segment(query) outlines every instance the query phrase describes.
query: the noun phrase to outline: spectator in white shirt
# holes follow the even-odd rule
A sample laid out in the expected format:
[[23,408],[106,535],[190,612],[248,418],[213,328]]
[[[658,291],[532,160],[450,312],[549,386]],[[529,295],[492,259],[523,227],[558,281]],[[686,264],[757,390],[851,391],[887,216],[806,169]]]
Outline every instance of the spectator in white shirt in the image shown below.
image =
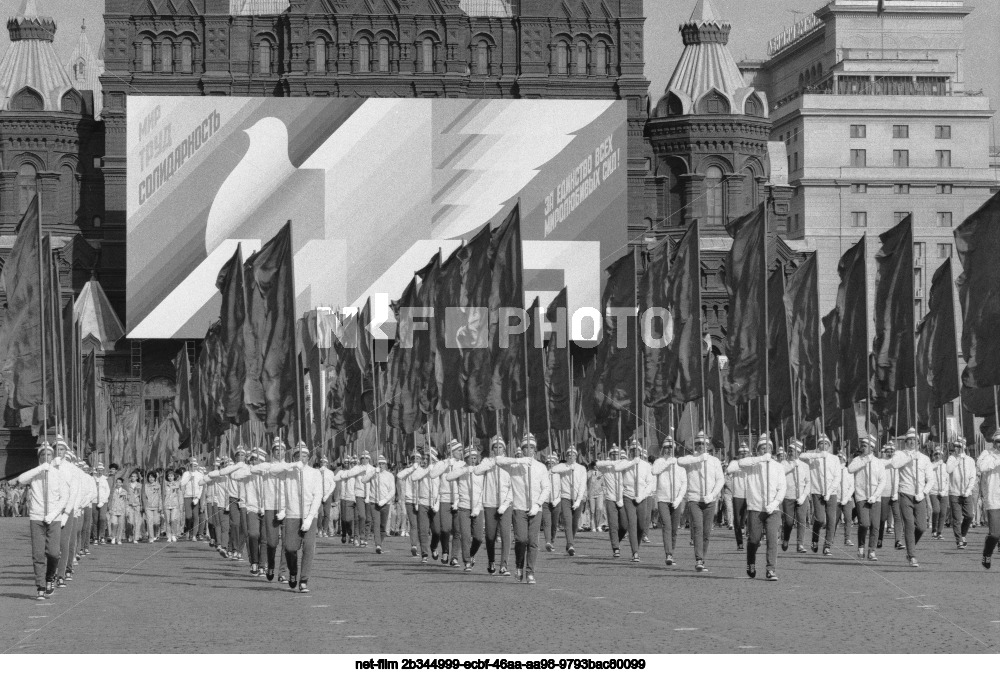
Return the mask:
[[943,539],[943,529],[947,511],[950,503],[949,498],[950,487],[947,466],[943,459],[944,453],[940,445],[933,449],[933,460],[931,464],[931,483],[928,496],[931,504],[932,516],[931,525],[932,539]]
[[750,578],[756,578],[756,553],[766,529],[766,580],[777,581],[776,566],[781,512],[780,508],[783,501],[786,489],[785,471],[780,462],[772,460],[771,453],[773,446],[770,440],[762,437],[757,446],[759,456],[755,457],[746,456],[739,461],[739,466],[746,476],[745,492],[748,510],[747,573]]
[[323,500],[321,510],[318,536],[326,538],[331,536],[333,531],[333,521],[331,517],[333,506],[333,496],[335,485],[333,480],[334,474],[329,466],[330,462],[325,456],[321,458],[319,470],[323,487]]
[[796,529],[797,553],[806,553],[804,540],[807,523],[807,501],[810,495],[810,473],[809,466],[798,458],[802,450],[802,443],[798,440],[793,438],[789,443],[788,460],[783,460],[784,454],[779,448],[778,459],[782,462],[785,472],[786,490],[782,505],[782,518],[783,522],[782,537],[782,550],[787,551],[793,527]]
[[687,488],[687,471],[677,464],[675,456],[676,445],[673,438],[669,435],[662,441],[660,457],[653,463],[651,472],[657,479],[656,495],[657,507],[659,513],[666,566],[674,566],[673,551],[676,546],[677,528],[680,517],[679,508],[685,496]]
[[559,505],[565,527],[566,551],[572,557],[575,553],[574,543],[587,493],[587,472],[583,465],[577,462],[577,449],[572,446],[567,450],[565,463],[557,464],[552,471],[560,476],[560,501]]
[[732,490],[733,508],[733,523],[738,550],[742,551],[744,547],[743,534],[747,519],[746,487],[747,477],[740,466],[740,460],[749,457],[750,453],[748,445],[742,441],[739,446],[737,458],[733,459],[726,468],[727,482]]
[[694,540],[696,563],[696,571],[702,572],[708,571],[705,563],[718,496],[725,482],[722,467],[719,460],[707,453],[709,442],[707,435],[701,430],[694,440],[694,455],[678,458],[676,462],[687,470],[687,487],[688,514]]
[[988,529],[984,546],[982,564],[984,568],[991,569],[992,554],[1000,540],[1000,429],[992,435],[992,445],[984,449],[978,458],[977,467],[982,488],[983,504],[985,509]]
[[95,527],[94,540],[99,545],[105,544],[105,540],[108,536],[108,509],[107,505],[110,498],[110,493],[111,489],[104,471],[105,469],[104,464],[99,461],[95,468],[95,472],[94,479],[98,494],[93,517]]
[[976,462],[966,454],[966,440],[962,437],[958,437],[952,442],[953,452],[946,464],[949,477],[949,496],[952,518],[952,528],[957,548],[965,549],[967,545],[966,536],[974,517],[974,509],[976,478]]
[[830,556],[838,512],[840,464],[836,456],[831,453],[832,444],[826,434],[821,434],[817,440],[817,451],[803,452],[799,457],[810,466],[811,491],[813,511],[812,551],[817,553],[820,534],[820,530],[825,529],[825,539],[823,549],[824,556]]
[[854,476],[855,499],[858,518],[858,558],[863,559],[867,548],[868,561],[878,561],[875,552],[878,536],[878,527],[881,521],[882,494],[887,477],[883,461],[873,454],[877,443],[872,439],[864,436],[860,441],[861,455],[854,458],[846,469]]
[[534,575],[537,552],[537,543],[541,522],[540,512],[542,504],[548,500],[550,485],[548,473],[544,466],[533,458],[537,447],[536,440],[529,432],[522,441],[521,448],[524,457],[517,458],[497,457],[496,461],[498,465],[507,467],[510,473],[513,496],[513,528],[515,540],[515,575],[519,583],[524,577],[529,585],[535,583]]

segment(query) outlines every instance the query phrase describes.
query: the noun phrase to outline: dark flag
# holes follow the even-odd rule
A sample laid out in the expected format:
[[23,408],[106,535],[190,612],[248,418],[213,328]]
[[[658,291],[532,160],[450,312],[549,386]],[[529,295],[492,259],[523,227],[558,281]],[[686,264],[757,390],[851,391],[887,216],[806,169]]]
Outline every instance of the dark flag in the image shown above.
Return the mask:
[[545,358],[544,348],[541,342],[540,315],[540,304],[537,295],[528,309],[529,323],[529,331],[520,336],[527,341],[527,408],[514,407],[513,414],[522,418],[529,414],[529,431],[537,435],[540,449],[547,441],[547,432],[549,427],[547,422],[548,410],[546,405]]
[[522,245],[518,202],[498,229],[492,233],[490,256],[493,262],[491,274],[490,311],[490,340],[492,355],[492,384],[487,403],[492,409],[514,408],[515,403],[523,405],[524,393],[526,389],[523,346],[515,335],[511,340],[510,347],[504,347],[500,344],[499,331],[500,319],[507,319],[506,315],[500,316],[500,308],[524,309]]
[[218,321],[210,326],[202,345],[198,360],[199,402],[200,429],[201,433],[200,438],[203,443],[207,443],[224,433],[229,426],[223,405],[225,387],[222,375],[222,365],[224,358],[220,334],[221,326]]
[[758,208],[727,225],[727,229],[734,242],[725,262],[725,280],[729,296],[729,307],[727,327],[727,352],[729,357],[727,394],[731,404],[737,406],[765,394],[765,380],[766,318],[765,313],[766,245],[767,239],[765,206],[763,202]]
[[83,361],[83,435],[85,446],[92,450],[96,450],[98,446],[97,415],[96,411],[97,407],[96,398],[97,394],[95,366],[96,360],[96,355],[93,351],[84,356]]
[[829,429],[840,414],[839,396],[837,394],[837,382],[839,378],[839,332],[840,328],[839,313],[835,308],[822,318],[823,330],[820,340],[823,365],[822,377],[823,393],[823,413],[825,417],[825,427]]
[[337,336],[333,334],[332,341],[333,346],[329,357],[333,372],[328,385],[327,404],[330,427],[339,432],[347,433],[358,432],[363,428],[364,408],[362,400],[363,375],[352,348],[346,347]]
[[818,300],[817,254],[812,252],[787,280],[784,298],[784,305],[788,326],[789,359],[796,416],[800,424],[799,431],[822,415],[822,373],[820,365],[820,324]]
[[435,289],[434,310],[437,363],[437,378],[440,408],[450,410],[462,410],[464,405],[463,388],[460,382],[462,370],[462,353],[455,343],[455,327],[459,321],[447,319],[452,310],[461,306],[463,249],[460,245],[441,266]]
[[623,318],[610,314],[608,309],[636,309],[636,277],[635,254],[630,251],[606,268],[609,276],[602,299],[603,329],[598,347],[594,389],[594,405],[598,423],[605,426],[617,416],[622,422],[622,437],[629,436],[636,423],[636,328],[637,318],[633,315]]
[[190,366],[186,342],[173,360],[175,371],[175,381],[174,412],[177,416],[178,432],[178,444],[186,443],[191,438],[192,422],[192,394]]
[[37,197],[34,197],[19,224],[15,242],[2,274],[8,304],[4,335],[2,368],[3,378],[8,384],[8,406],[13,409],[21,409],[41,405],[43,400],[42,341],[43,320],[41,302],[40,227]]
[[[438,409],[439,393],[436,375],[437,344],[436,335],[436,320],[426,319],[426,329],[414,330],[414,348],[418,351],[416,365],[419,370],[418,381],[420,411],[428,416]],[[441,257],[439,251],[432,258],[427,265],[416,274],[421,281],[418,291],[417,300],[419,306],[432,311],[436,295],[436,290],[441,268]]]
[[290,426],[295,416],[297,381],[295,343],[295,299],[291,226],[290,220],[276,236],[266,243],[252,259],[253,290],[256,294],[252,313],[253,329],[261,354],[260,382],[263,389],[266,427],[271,431],[276,431],[278,427]]
[[878,388],[886,393],[915,387],[914,360],[915,314],[914,299],[914,274],[912,216],[907,216],[897,225],[880,236],[882,247],[876,256],[877,274],[875,289],[875,310],[874,314],[875,334],[873,345],[876,366],[875,373]]
[[772,421],[777,424],[792,416],[792,407],[793,401],[789,349],[787,316],[784,302],[785,292],[785,282],[784,269],[780,267],[768,278],[768,377],[767,381],[769,390],[768,408]]
[[415,334],[412,310],[418,306],[417,289],[417,277],[410,281],[398,302],[397,321],[397,336],[392,350],[389,355],[388,372],[388,384],[385,399],[387,422],[390,427],[396,428],[407,434],[412,433],[424,422],[425,415],[420,409],[421,367],[427,355],[427,339],[415,344]]
[[734,449],[733,440],[737,435],[735,410],[728,402],[723,393],[724,389],[722,367],[719,359],[710,348],[706,357],[706,371],[707,381],[705,402],[708,406],[708,428],[705,428],[714,446],[725,447],[728,455],[730,451]]
[[246,294],[244,278],[244,266],[241,247],[239,243],[233,257],[221,268],[216,284],[222,296],[220,337],[225,358],[222,364],[222,376],[224,384],[224,394],[222,402],[226,418],[233,424],[240,425],[250,418],[245,405],[244,389],[246,376],[245,340],[246,304]]
[[645,406],[658,407],[672,403],[681,404],[704,397],[704,384],[702,346],[700,240],[698,221],[694,221],[680,241],[668,264],[668,244],[664,243],[653,250],[640,282],[640,317],[651,308],[663,307],[669,314],[669,321],[666,325],[652,320],[648,326],[651,340],[665,339],[666,345],[661,348],[651,348],[644,339],[645,359]]
[[866,258],[866,239],[863,235],[859,242],[853,246],[841,257],[838,267],[840,281],[837,298],[838,331],[836,336],[837,360],[835,385],[840,409],[852,408],[854,403],[866,398],[868,382],[867,366],[868,348],[867,323],[867,302],[861,300],[867,297]]
[[545,316],[545,321],[564,328],[552,333],[545,348],[545,372],[544,381],[547,393],[549,421],[553,430],[571,429],[570,406],[570,377],[567,290],[564,286],[547,308]]
[[995,347],[1000,330],[1000,231],[1000,192],[989,200],[955,230],[956,249],[963,269],[957,280],[963,321],[962,352],[966,367],[962,374],[963,387],[975,388],[1000,385],[1000,348]]
[[[252,254],[244,264],[244,278],[246,302],[246,315],[244,323],[244,362],[245,368],[244,391],[244,402],[247,407],[258,419],[263,420],[266,416],[264,393],[261,381],[262,355],[257,328],[265,309],[263,298],[258,290],[253,271],[259,252]],[[201,421],[193,418],[192,428]]]
[[[958,361],[954,312],[951,259],[949,257],[935,272],[932,279],[929,298],[929,310],[918,328],[917,361],[919,383],[926,383],[929,392],[925,413],[932,409],[937,409],[959,397],[960,391],[957,365]],[[929,425],[933,417],[928,414],[929,420]]]

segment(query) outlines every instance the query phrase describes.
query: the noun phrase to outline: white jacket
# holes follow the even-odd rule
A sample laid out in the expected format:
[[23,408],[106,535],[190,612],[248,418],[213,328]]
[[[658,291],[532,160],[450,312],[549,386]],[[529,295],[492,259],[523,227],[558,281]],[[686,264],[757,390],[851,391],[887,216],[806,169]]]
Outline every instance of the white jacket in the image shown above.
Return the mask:
[[947,469],[947,465],[942,459],[931,463],[930,469],[931,475],[931,480],[929,490],[930,495],[944,496],[948,497],[950,488],[949,477]]
[[513,494],[510,475],[508,469],[497,465],[494,458],[490,457],[482,460],[479,465],[473,468],[475,474],[484,476],[483,506],[496,509],[501,515],[509,509],[513,502]]
[[741,464],[739,460],[733,459],[726,468],[726,473],[731,479],[732,497],[746,499],[747,475],[741,470]]
[[628,460],[604,461],[598,462],[598,469],[610,469],[620,474],[620,494],[622,499],[628,498],[640,503],[654,493],[656,483],[652,472],[652,468],[646,459],[639,457]]
[[448,503],[450,507],[457,498],[457,487],[454,482],[450,482],[446,480],[445,474],[457,468],[465,466],[465,462],[450,457],[432,464],[429,468],[431,477],[439,480],[438,488],[439,502],[444,503]]
[[302,528],[308,528],[315,519],[322,502],[322,483],[317,469],[299,462],[292,463],[278,463],[270,464],[267,469],[268,473],[283,477],[283,490],[284,500],[279,511],[283,512],[285,517],[293,519],[302,519]]
[[423,506],[428,508],[435,512],[439,510],[439,479],[431,477],[430,466],[426,467],[416,467],[409,476],[416,489],[415,497],[417,506]]
[[688,486],[686,497],[689,503],[711,503],[717,499],[725,483],[721,462],[715,457],[706,453],[699,455],[689,455],[678,458],[676,462],[687,470]]
[[918,502],[923,500],[929,489],[930,476],[929,474],[930,462],[927,456],[918,451],[896,450],[890,461],[891,465],[898,470],[898,492],[912,497]]
[[483,504],[484,476],[476,474],[473,466],[466,465],[446,474],[446,480],[457,483],[457,505],[459,509],[469,509],[471,516],[478,516],[482,510]]
[[846,468],[847,467],[842,465],[840,481],[840,504],[843,504],[853,497],[856,488],[855,484],[855,480],[853,476]]
[[619,507],[624,507],[622,478],[620,473],[613,468],[618,461],[603,460],[597,462],[596,467],[602,478],[602,489],[604,499],[614,502]]
[[946,464],[949,477],[949,495],[970,497],[975,490],[977,463],[971,456],[963,453],[960,457],[950,456]]
[[512,458],[499,455],[496,459],[497,464],[505,467],[509,470],[513,494],[513,509],[526,512],[530,515],[534,515],[539,512],[542,504],[548,500],[550,488],[549,474],[544,465],[533,458]]
[[989,510],[1000,510],[1000,452],[991,446],[983,450],[978,459],[977,466],[982,486],[984,509]]
[[811,493],[828,499],[839,495],[839,478],[840,466],[839,459],[830,452],[820,451],[802,452],[799,457],[810,465],[810,487]]
[[383,507],[394,499],[396,494],[395,475],[387,469],[379,468],[374,468],[361,478],[369,487],[369,492],[373,503],[380,507]]
[[318,469],[320,473],[322,485],[323,501],[325,502],[333,494],[336,484],[334,480],[334,472],[325,466],[322,466]]
[[587,475],[586,468],[578,463],[560,463],[553,467],[552,472],[560,475],[561,479],[559,497],[570,501],[573,509],[579,508],[586,497],[587,489]]
[[283,470],[279,471],[273,469],[279,467],[283,468],[289,464],[282,461],[278,462],[266,462],[255,465],[250,468],[252,474],[262,476],[263,500],[262,505],[264,510],[277,512],[282,510],[285,498]]
[[102,475],[93,477],[97,491],[97,501],[96,503],[99,508],[103,508],[107,504],[111,490],[106,477]]
[[684,499],[687,489],[687,471],[677,464],[677,460],[673,457],[667,458],[660,457],[653,463],[651,473],[657,478],[656,501],[671,504],[676,509]]
[[746,476],[746,503],[749,511],[772,513],[778,510],[784,498],[786,490],[786,483],[784,467],[782,463],[772,459],[770,453],[766,453],[761,456],[744,458],[738,461],[739,466]]
[[882,497],[888,481],[888,476],[883,461],[871,454],[855,457],[848,466],[847,471],[854,475],[854,481],[856,500],[873,503]]
[[810,494],[810,470],[809,465],[802,461],[797,459],[790,459],[783,463],[785,472],[786,484],[786,488],[785,499],[794,499],[799,505],[803,504]]
[[69,498],[71,487],[59,470],[47,463],[43,463],[19,476],[16,481],[20,484],[28,485],[29,491],[28,508],[30,520],[51,523],[62,517],[66,508],[69,504]]
[[182,489],[183,497],[187,498],[191,498],[197,503],[201,496],[202,491],[202,487],[206,482],[207,479],[205,475],[197,471],[193,471],[189,469],[181,476],[180,484]]

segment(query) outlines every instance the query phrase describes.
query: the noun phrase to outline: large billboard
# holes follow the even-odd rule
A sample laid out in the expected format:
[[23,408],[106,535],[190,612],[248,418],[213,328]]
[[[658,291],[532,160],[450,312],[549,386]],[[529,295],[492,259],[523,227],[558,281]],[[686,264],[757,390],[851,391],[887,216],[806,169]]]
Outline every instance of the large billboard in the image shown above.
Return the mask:
[[517,203],[521,210],[526,304],[540,295],[543,307],[565,284],[570,308],[599,307],[603,269],[626,251],[626,108],[621,101],[359,99],[175,97],[137,97],[128,98],[127,253],[127,330],[129,338],[201,338],[219,314],[220,296],[214,285],[219,271],[240,243],[246,258],[291,220],[298,312],[314,308],[360,306],[368,296],[398,297],[412,277],[439,248],[446,256],[489,221],[496,227]]

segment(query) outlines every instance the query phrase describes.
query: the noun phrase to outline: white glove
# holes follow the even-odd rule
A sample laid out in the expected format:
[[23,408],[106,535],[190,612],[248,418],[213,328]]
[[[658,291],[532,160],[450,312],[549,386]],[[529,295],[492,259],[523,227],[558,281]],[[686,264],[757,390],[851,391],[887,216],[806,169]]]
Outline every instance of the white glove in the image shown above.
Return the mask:
[[53,514],[43,518],[43,522],[46,524],[52,524],[56,516],[57,515]]
[[285,511],[282,509],[277,512],[276,516],[277,520],[282,521],[284,520],[285,516]]
[[308,519],[303,520],[300,530],[303,532],[307,532],[311,527],[312,523],[312,519],[306,518]]
[[59,519],[60,521],[61,527],[66,525],[67,522],[69,517],[68,513],[64,513],[60,515]]
[[498,508],[498,514],[502,516],[506,511],[507,510],[507,506],[502,506],[504,507]]
[[46,462],[47,463],[42,463],[39,465],[39,469],[43,472],[47,472],[51,470],[53,466]]
[[536,504],[529,510],[528,515],[529,516],[534,516],[538,514],[539,510],[539,506]]
[[[199,503],[199,498],[194,498],[193,501],[193,505],[198,505]],[[228,511],[228,510],[229,509],[225,510]]]

